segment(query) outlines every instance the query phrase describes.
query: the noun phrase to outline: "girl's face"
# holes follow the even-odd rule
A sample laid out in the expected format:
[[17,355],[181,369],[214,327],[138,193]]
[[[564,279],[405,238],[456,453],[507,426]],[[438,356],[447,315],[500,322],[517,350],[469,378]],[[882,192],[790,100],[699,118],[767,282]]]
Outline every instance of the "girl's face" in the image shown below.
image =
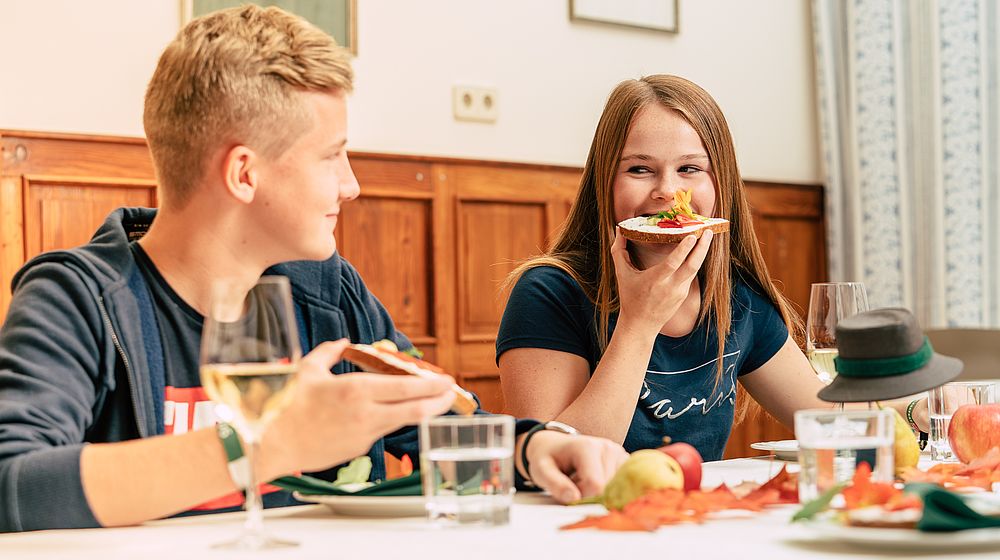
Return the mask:
[[613,186],[614,215],[616,223],[632,217],[668,210],[674,205],[674,194],[678,191],[691,191],[691,207],[698,214],[711,217],[715,209],[716,195],[714,178],[707,153],[698,134],[679,112],[651,102],[640,109],[636,114],[624,146]]

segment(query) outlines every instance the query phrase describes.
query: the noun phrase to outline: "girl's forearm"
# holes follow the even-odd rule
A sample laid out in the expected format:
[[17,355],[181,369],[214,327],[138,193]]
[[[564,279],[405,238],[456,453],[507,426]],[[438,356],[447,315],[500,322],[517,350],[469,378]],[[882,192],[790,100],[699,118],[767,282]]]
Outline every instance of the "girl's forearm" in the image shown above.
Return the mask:
[[642,387],[657,332],[646,328],[635,328],[628,324],[619,323],[616,327],[608,346],[585,388],[575,400],[558,416],[557,420],[572,425],[585,434],[603,437],[619,443],[623,442],[628,432]]

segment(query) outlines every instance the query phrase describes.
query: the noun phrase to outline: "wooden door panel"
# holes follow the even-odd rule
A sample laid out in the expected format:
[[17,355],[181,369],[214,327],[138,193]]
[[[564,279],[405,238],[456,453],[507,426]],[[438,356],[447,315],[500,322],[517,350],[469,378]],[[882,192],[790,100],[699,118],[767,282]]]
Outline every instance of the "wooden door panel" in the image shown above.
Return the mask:
[[405,333],[426,352],[434,337],[433,298],[432,290],[434,269],[431,260],[431,201],[427,199],[405,199],[377,196],[364,196],[343,207],[337,233],[339,250],[356,268],[369,287],[388,310],[398,329]]
[[495,413],[501,413],[504,409],[504,401],[499,378],[494,376],[488,377],[480,377],[463,380],[461,384],[464,388],[475,393],[479,398],[483,410]]
[[804,318],[808,307],[810,287],[813,282],[821,281],[821,277],[817,272],[824,268],[825,252],[817,249],[823,241],[823,234],[812,220],[796,218],[781,218],[765,216],[759,219],[760,230],[766,231],[766,239],[760,239],[763,254],[772,277],[786,297],[790,299],[799,315]]
[[803,318],[808,306],[810,283],[826,281],[826,256],[822,190],[812,186],[797,186],[758,182],[747,182],[748,196],[752,207],[754,226],[771,277]]
[[462,373],[462,379],[473,377],[480,377],[488,375],[498,375],[498,369],[495,363],[495,338],[483,341],[462,343],[459,348],[458,355],[458,369]]
[[154,207],[156,203],[155,183],[147,180],[73,179],[25,177],[23,182],[25,259],[29,259],[42,252],[73,247],[86,243],[112,210],[124,206],[139,206]]
[[519,261],[543,250],[547,231],[545,204],[540,204],[497,201],[460,200],[458,206],[458,267],[458,287],[459,305],[458,338],[460,342],[494,342],[508,291],[501,289],[503,282]]

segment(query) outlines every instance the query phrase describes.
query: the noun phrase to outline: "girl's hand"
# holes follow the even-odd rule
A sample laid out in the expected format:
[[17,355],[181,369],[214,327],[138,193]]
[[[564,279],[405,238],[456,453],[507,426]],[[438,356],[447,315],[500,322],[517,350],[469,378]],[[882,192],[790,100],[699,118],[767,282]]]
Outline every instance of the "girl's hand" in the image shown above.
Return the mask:
[[691,285],[706,258],[713,236],[711,231],[705,231],[700,239],[690,236],[685,238],[663,261],[644,270],[636,269],[626,248],[627,242],[618,227],[611,251],[614,262],[621,308],[618,325],[627,323],[637,328],[658,331],[673,317],[690,292]]
[[530,479],[539,487],[547,491],[560,503],[570,503],[584,497],[596,496],[602,493],[606,484],[628,457],[628,453],[618,444],[604,438],[581,435],[569,435],[543,429],[531,439],[528,449],[522,449],[522,453],[527,452],[529,456]]

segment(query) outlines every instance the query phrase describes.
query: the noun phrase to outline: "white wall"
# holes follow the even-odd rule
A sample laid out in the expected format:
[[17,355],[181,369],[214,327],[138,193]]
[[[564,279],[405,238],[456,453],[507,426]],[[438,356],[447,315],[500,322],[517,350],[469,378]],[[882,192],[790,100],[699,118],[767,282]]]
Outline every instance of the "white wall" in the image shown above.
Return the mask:
[[[692,79],[714,95],[730,121],[745,177],[792,182],[820,182],[820,176],[808,0],[681,0],[680,33],[676,35],[569,21],[566,0],[359,0],[356,92],[351,102],[351,147],[357,150],[582,165],[605,97],[619,80],[654,73],[675,73]],[[141,135],[141,105],[144,88],[160,51],[178,28],[179,0],[0,0],[0,52],[5,53],[5,79],[0,91],[0,127]],[[500,119],[494,124],[456,122],[451,116],[451,87],[455,84],[497,87]]]
[[146,84],[154,69],[160,53],[178,31],[181,4],[176,0],[0,0],[0,52],[3,56],[3,72],[0,79],[0,128],[130,135],[142,135],[142,107]]

